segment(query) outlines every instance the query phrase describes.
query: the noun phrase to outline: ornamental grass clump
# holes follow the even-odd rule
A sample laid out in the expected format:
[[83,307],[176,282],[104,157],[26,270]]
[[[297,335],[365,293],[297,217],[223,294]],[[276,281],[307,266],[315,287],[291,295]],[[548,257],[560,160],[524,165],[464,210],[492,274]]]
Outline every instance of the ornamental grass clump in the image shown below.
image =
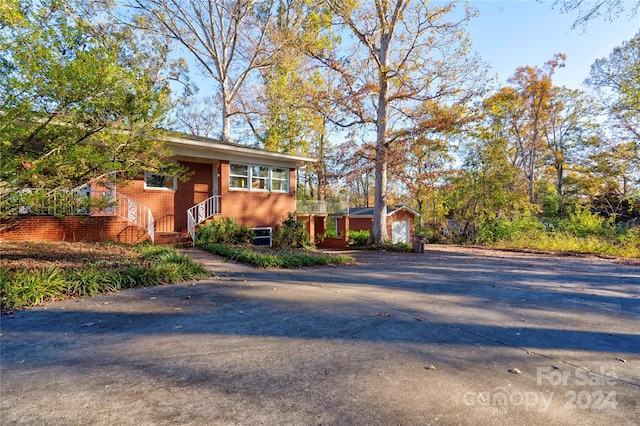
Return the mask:
[[[129,246],[111,244],[25,243],[18,245],[4,243],[0,246],[3,256],[0,260],[0,309],[5,310],[22,309],[38,305],[47,301],[77,297],[83,297],[137,287],[176,283],[191,280],[204,278],[210,275],[204,267],[172,248],[145,244]],[[37,267],[37,265],[50,265],[56,262],[51,259],[58,259],[56,266]]]

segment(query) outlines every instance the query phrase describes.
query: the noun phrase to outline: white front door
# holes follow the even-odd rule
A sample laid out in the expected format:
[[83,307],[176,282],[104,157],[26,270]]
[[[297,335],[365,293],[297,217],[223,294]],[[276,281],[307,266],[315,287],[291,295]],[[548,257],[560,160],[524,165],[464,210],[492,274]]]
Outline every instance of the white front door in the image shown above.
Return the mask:
[[392,221],[392,241],[394,244],[401,243],[405,243],[410,244],[410,222],[407,220],[403,221]]

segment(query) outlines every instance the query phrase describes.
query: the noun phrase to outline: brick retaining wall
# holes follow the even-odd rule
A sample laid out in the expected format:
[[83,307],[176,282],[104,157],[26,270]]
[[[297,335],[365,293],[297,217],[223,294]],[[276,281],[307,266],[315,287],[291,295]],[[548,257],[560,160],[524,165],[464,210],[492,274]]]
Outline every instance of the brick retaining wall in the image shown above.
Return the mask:
[[130,243],[148,240],[147,234],[142,230],[129,224],[126,220],[116,216],[76,216],[59,218],[48,216],[30,216],[19,220],[0,232],[0,241],[40,241],[97,242],[110,241]]

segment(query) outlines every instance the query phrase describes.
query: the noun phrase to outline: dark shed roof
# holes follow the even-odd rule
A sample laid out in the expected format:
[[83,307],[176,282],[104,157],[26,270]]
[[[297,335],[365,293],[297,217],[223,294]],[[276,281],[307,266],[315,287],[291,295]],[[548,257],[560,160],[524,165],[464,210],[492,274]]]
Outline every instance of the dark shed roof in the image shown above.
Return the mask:
[[[373,207],[355,207],[348,209],[348,215],[351,217],[373,217]],[[387,216],[391,215],[395,212],[403,209],[408,211],[416,216],[420,216],[418,213],[411,209],[406,206],[402,205],[403,206],[397,206],[393,208],[387,206],[386,211]],[[342,216],[347,215],[347,210],[343,210],[341,211],[330,215],[332,216]]]

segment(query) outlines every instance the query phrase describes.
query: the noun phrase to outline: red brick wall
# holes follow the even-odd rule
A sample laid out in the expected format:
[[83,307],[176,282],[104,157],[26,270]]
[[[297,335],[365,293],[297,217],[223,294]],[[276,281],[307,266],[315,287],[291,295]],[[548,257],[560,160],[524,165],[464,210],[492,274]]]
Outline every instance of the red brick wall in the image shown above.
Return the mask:
[[229,162],[221,162],[220,175],[221,213],[223,217],[234,218],[242,225],[253,227],[270,226],[274,227],[282,223],[289,213],[294,213],[296,206],[295,197],[296,181],[295,170],[290,170],[289,184],[290,188],[288,193],[261,191],[229,190]]
[[[372,218],[361,218],[350,216],[349,219],[349,229],[356,231],[365,230],[372,231]],[[340,216],[337,220],[337,228],[339,232],[344,229],[344,219]]]
[[174,203],[175,191],[158,189],[144,189],[144,180],[141,176],[141,178],[130,181],[125,185],[118,185],[116,191],[121,194],[150,209],[151,209],[154,219],[160,226],[167,227],[167,229],[160,229],[163,231],[173,231],[175,227],[172,222],[173,218],[165,216],[174,214]]
[[144,241],[148,239],[147,235],[142,231],[136,228],[129,227],[127,221],[121,218],[113,216],[79,216],[58,218],[49,216],[32,216],[18,221],[9,228],[0,232],[0,241],[63,241],[76,242],[80,241],[95,242],[107,241],[128,242]]
[[184,182],[178,180],[177,191],[162,189],[144,189],[144,178],[139,178],[117,188],[118,192],[151,209],[156,225],[156,232],[165,232],[180,231],[187,228],[187,210],[196,204],[212,196],[212,189],[213,177],[212,164],[179,161],[180,164],[189,169],[188,181]]

